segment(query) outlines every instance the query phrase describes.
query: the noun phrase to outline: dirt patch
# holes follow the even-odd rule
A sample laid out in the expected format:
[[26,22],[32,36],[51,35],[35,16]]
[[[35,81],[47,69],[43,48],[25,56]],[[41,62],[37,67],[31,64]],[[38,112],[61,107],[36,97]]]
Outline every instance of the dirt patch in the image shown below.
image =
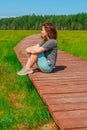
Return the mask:
[[10,102],[12,102],[13,103],[16,109],[23,108],[23,103],[19,101],[19,99],[23,99],[24,97],[24,95],[22,94],[10,93],[9,92]]
[[55,122],[51,122],[49,123],[37,128],[38,129],[31,129],[34,130],[58,130],[60,129],[56,126]]
[[17,129],[18,130],[58,130],[60,129],[56,126],[55,121],[54,123],[53,121],[49,123],[42,126],[40,126],[34,129],[33,128],[29,128],[25,126],[20,125]]

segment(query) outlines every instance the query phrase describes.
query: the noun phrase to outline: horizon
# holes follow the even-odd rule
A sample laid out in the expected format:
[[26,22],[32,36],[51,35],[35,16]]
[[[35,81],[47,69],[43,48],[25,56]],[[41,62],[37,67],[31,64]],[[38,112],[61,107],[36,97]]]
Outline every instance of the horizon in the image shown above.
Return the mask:
[[28,14],[24,15],[16,16],[10,16],[8,17],[9,16],[4,16],[0,17],[0,19],[10,18],[14,18],[26,16],[32,16],[33,15],[38,16],[42,16],[40,15],[45,16],[49,16],[47,15],[51,16],[49,15],[61,16],[65,16],[74,15],[83,14],[87,14],[87,12],[81,12],[83,13],[71,14],[58,14],[60,15],[55,14],[57,15],[53,14],[48,15],[50,14],[43,15],[41,14],[35,14],[33,13],[29,15],[30,14],[26,15]]

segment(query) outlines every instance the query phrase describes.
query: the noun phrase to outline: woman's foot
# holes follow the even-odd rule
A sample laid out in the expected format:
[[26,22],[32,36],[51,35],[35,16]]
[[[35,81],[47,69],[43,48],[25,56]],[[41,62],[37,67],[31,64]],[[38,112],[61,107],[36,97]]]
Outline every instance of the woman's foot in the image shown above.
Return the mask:
[[25,66],[24,66],[21,71],[17,72],[18,75],[25,75],[33,73],[33,69],[32,68],[28,68]]

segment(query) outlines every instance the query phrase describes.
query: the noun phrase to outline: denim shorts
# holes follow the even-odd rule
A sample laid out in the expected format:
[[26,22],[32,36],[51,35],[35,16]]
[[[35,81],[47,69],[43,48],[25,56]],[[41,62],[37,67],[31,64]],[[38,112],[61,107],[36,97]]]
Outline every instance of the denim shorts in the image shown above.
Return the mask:
[[47,59],[46,58],[43,52],[39,54],[38,53],[37,65],[39,69],[43,72],[51,72],[53,69],[51,65]]

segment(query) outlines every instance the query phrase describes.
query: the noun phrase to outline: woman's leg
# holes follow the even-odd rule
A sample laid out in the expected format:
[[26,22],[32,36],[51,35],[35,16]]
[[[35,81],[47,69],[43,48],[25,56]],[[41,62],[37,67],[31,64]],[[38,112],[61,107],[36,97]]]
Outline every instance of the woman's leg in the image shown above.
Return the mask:
[[19,75],[24,75],[28,74],[33,73],[33,71],[31,67],[36,63],[38,55],[36,54],[31,54],[31,55],[28,59],[28,60],[26,64],[22,69],[22,70],[17,73]]
[[36,63],[38,55],[36,54],[31,54],[30,57],[29,57],[27,62],[26,65],[27,68],[30,68]]

